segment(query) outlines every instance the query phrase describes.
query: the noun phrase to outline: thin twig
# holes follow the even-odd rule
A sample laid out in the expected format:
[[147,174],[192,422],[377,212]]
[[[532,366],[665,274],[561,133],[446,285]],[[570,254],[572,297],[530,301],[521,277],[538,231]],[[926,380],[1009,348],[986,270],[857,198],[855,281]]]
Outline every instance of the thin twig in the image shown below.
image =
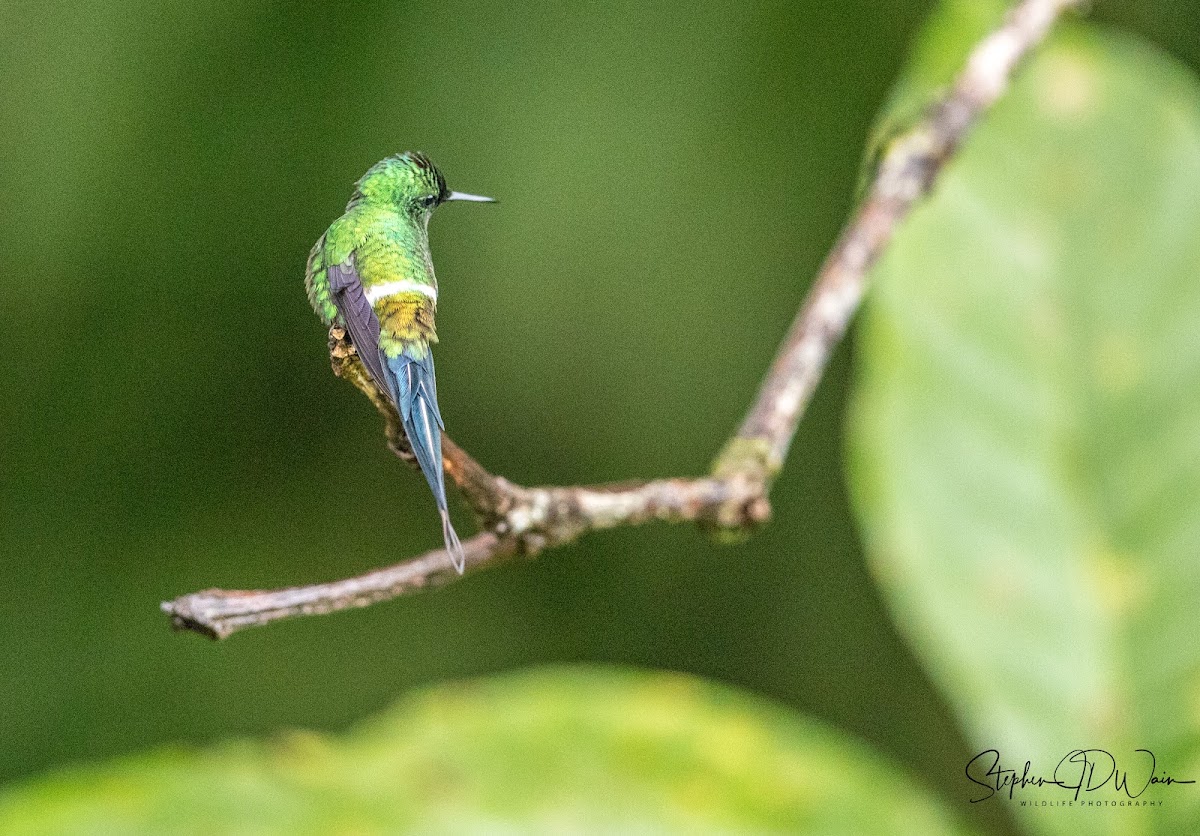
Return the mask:
[[[443,440],[444,468],[480,521],[481,533],[464,542],[468,571],[571,542],[589,531],[654,521],[695,522],[716,533],[742,533],[769,518],[768,489],[783,465],[799,421],[835,348],[864,296],[869,272],[914,204],[925,195],[980,115],[1004,93],[1021,58],[1044,39],[1058,15],[1079,0],[1024,0],[1014,7],[1002,25],[976,45],[952,89],[915,125],[891,143],[862,202],[830,252],[777,355],[744,422],[714,463],[711,476],[596,486],[523,487],[491,474],[449,438]],[[436,550],[390,567],[332,583],[269,591],[208,590],[183,596],[161,606],[176,627],[222,639],[240,630],[295,616],[318,614],[367,605],[453,580],[458,577],[445,550]],[[341,328],[330,331],[330,352],[334,371],[361,389],[384,415],[389,446],[401,458],[413,460],[393,405],[370,379]]]

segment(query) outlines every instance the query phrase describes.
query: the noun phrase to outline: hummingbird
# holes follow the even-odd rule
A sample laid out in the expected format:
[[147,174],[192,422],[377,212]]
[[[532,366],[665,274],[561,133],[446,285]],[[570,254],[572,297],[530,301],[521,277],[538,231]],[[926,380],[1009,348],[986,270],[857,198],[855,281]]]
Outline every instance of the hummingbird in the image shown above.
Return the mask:
[[424,153],[410,151],[387,157],[370,168],[357,182],[344,214],[333,222],[312,248],[306,267],[306,291],[311,306],[327,327],[340,326],[346,331],[370,377],[397,409],[407,441],[433,494],[441,519],[446,550],[460,575],[465,569],[465,554],[448,515],[441,441],[444,424],[438,406],[432,344],[437,342],[435,319],[438,291],[428,240],[428,223],[435,208],[449,201],[495,202],[492,198],[450,191],[442,174]]

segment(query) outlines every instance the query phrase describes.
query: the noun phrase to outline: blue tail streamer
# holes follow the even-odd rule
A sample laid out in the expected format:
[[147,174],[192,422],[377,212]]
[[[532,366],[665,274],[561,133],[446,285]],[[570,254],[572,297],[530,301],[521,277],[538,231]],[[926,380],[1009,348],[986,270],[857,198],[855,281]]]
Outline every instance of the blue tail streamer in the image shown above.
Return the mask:
[[387,357],[387,366],[392,376],[393,394],[409,444],[432,491],[441,517],[445,544],[455,569],[462,575],[465,568],[465,552],[449,518],[444,477],[441,437],[444,426],[437,404],[434,370],[431,352],[426,348],[417,357],[407,351],[395,357]]

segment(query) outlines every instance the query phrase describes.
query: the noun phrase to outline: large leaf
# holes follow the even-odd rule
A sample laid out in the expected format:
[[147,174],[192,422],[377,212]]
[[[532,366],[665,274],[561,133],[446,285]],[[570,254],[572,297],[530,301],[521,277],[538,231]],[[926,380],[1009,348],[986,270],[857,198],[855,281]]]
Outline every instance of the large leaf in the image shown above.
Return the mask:
[[[1161,773],[1200,780],[1200,106],[1197,84],[1186,72],[1154,50],[1124,37],[1079,27],[1068,29],[1023,70],[1014,88],[976,132],[879,266],[862,329],[851,435],[853,488],[873,567],[900,624],[981,749],[995,747],[1007,766],[1049,776],[1072,749],[1105,748],[1140,789],[1148,761],[1136,748],[1153,750]],[[1141,796],[1163,806],[1015,810],[1025,827],[1045,833],[1200,832],[1200,785],[1152,786]],[[1061,788],[1016,789],[1015,799],[1072,800]],[[1081,796],[1080,802],[1119,800],[1111,785]],[[963,800],[982,791],[963,778]]]
[[858,745],[767,702],[685,676],[596,669],[558,669],[434,687],[339,740],[295,732],[270,744],[230,743],[205,751],[174,749],[127,759],[111,765],[70,770],[0,793],[0,833],[450,833],[535,832],[575,833],[716,832],[930,835],[962,832],[921,791]]

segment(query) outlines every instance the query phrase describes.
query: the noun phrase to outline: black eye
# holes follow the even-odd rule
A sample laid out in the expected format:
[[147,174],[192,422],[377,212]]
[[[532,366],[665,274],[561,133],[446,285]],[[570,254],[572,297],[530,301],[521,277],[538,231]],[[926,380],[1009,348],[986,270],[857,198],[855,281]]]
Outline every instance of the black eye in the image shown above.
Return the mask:
[[438,201],[438,195],[429,195],[419,199],[419,203],[422,208],[432,208]]

